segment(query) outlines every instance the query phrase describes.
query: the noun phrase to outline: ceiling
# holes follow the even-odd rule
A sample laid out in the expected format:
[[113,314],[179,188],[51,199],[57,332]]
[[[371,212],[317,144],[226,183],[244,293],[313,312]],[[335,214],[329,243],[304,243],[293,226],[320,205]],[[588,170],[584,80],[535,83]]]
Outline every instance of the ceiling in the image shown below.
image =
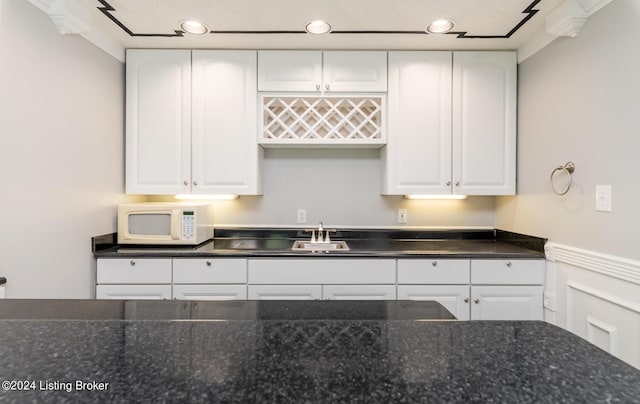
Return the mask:
[[[278,0],[81,0],[92,9],[92,23],[99,25],[112,38],[125,48],[319,48],[343,49],[348,48],[371,49],[517,49],[544,28],[545,16],[563,0]],[[450,18],[456,22],[453,31],[447,34],[425,34],[425,25],[438,18]],[[195,19],[205,23],[212,31],[204,35],[194,35],[182,32],[178,23],[188,19]],[[305,34],[304,27],[307,22],[317,19],[325,20],[332,25],[332,32],[324,35]]]
[[[126,48],[287,49],[404,49],[429,50],[447,49],[454,50],[518,50],[518,61],[526,59],[559,36],[576,37],[590,16],[613,0],[125,0],[27,0],[47,14],[61,34],[79,34],[119,60],[124,61]],[[447,18],[456,22],[453,30],[445,34],[425,34],[425,26],[438,18]],[[183,32],[180,27],[181,21],[195,19],[206,24],[212,32],[202,35],[195,35]],[[307,34],[304,30],[305,24],[316,19],[324,20],[332,25],[332,33],[321,35]]]

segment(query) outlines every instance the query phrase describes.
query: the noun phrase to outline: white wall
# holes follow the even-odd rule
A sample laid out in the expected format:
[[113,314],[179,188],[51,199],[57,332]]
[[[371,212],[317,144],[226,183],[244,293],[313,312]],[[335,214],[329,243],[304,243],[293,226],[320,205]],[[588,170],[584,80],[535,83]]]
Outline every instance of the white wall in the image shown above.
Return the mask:
[[[548,238],[554,242],[633,259],[640,259],[640,178],[640,59],[640,2],[636,0],[615,0],[591,17],[577,38],[559,38],[519,66],[518,165],[518,197],[498,197],[496,204],[496,227]],[[576,165],[573,188],[563,197],[552,194],[549,176],[554,167],[572,160]],[[595,185],[611,185],[613,190],[613,211],[609,213],[595,212]]]
[[7,298],[88,298],[92,296],[95,270],[90,241],[91,236],[115,231],[115,206],[123,199],[124,182],[123,165],[123,101],[124,65],[77,35],[61,36],[44,13],[25,1],[0,0],[0,160],[0,224],[0,275],[8,278],[6,292]]
[[[426,227],[492,227],[494,222],[495,197],[470,197],[466,200],[407,200],[400,196],[381,196],[383,168],[379,149],[266,149],[262,167],[264,196],[241,197],[237,200],[214,203],[214,219],[217,225],[261,225],[302,226],[296,223],[296,211],[300,208],[307,210],[308,226],[316,226],[320,220],[330,226],[361,227],[411,226]],[[397,224],[397,208],[406,208],[408,212],[408,223],[404,225]],[[167,200],[167,198],[151,198],[155,200]]]

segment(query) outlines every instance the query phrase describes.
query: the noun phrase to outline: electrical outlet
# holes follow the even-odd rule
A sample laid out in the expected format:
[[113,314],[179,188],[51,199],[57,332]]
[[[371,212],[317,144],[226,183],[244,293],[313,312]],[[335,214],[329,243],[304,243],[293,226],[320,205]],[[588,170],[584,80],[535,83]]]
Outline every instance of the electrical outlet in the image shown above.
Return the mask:
[[307,221],[307,210],[305,209],[298,209],[297,212],[297,223],[302,224],[306,223]]
[[608,212],[612,212],[612,187],[608,185],[596,185],[596,211]]
[[407,209],[398,209],[397,212],[397,223],[400,224],[406,224],[408,220],[408,216]]

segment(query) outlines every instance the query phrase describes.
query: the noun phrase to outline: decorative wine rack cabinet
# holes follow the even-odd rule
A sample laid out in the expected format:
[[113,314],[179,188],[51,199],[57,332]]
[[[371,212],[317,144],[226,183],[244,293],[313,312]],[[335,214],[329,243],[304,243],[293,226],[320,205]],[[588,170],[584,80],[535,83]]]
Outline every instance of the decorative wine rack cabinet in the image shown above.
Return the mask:
[[263,146],[276,145],[316,145],[329,146],[352,145],[380,147],[386,143],[385,123],[384,114],[386,100],[384,95],[348,96],[302,96],[277,94],[277,95],[261,95],[262,113],[261,132],[259,141]]

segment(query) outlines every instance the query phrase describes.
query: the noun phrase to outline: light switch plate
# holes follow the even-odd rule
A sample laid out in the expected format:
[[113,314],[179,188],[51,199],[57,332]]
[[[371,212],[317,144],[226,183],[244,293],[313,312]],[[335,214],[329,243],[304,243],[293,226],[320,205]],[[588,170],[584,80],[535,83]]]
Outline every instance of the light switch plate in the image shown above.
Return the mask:
[[612,212],[612,187],[609,185],[596,185],[596,211],[607,212]]

